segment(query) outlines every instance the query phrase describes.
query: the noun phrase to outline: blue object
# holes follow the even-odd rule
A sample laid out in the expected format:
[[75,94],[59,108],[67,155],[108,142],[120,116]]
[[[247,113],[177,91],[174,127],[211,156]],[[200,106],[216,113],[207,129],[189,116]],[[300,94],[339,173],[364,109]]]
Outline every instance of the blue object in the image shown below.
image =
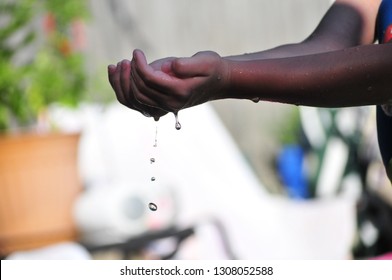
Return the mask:
[[[383,162],[386,168],[391,181],[392,181],[392,166],[391,168],[392,160],[392,117],[387,116],[380,106],[377,106],[377,126],[378,140],[381,154]],[[383,0],[380,6],[377,18],[377,34],[379,43],[386,43],[392,41],[392,0]]]
[[304,154],[303,150],[300,146],[294,145],[289,145],[283,147],[281,152],[278,157],[278,171],[283,184],[287,189],[287,191],[290,197],[298,199],[304,199],[309,197],[309,191],[307,182],[304,170]]
[[379,43],[383,43],[388,42],[391,38],[392,40],[392,33],[390,33],[392,30],[392,0],[383,0],[381,4],[380,5],[377,18],[377,36]]

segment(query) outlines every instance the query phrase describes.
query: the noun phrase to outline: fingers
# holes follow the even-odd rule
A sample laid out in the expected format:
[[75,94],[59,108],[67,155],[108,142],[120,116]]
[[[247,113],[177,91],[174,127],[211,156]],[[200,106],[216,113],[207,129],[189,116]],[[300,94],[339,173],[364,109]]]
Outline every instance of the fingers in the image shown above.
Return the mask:
[[174,72],[172,70],[172,61],[168,61],[164,62],[161,66],[161,71],[162,71],[167,74],[170,75],[174,75]]
[[[197,104],[196,99],[205,99],[203,92],[195,94],[195,89],[200,88],[200,85],[206,84],[210,71],[211,59],[215,56],[209,56],[205,58],[201,56],[188,59],[170,59],[161,64],[157,71],[150,65],[148,65],[144,55],[140,50],[135,50],[133,56],[131,71],[132,82],[131,85],[135,98],[140,102],[147,105],[159,108],[171,112],[175,112],[188,106]],[[217,62],[214,58],[212,63]],[[176,71],[182,74],[177,75]]]
[[170,72],[170,62],[162,64],[159,70],[155,70],[148,64],[144,55],[141,51],[135,50],[134,53],[134,58],[132,61],[132,67],[131,73],[132,83],[132,90],[136,99],[140,102],[149,106],[160,108],[166,111],[174,111],[168,106],[167,102],[165,102],[168,95],[167,92],[166,84],[168,84],[168,80],[174,79],[166,72]]
[[130,108],[137,110],[145,115],[149,115],[158,118],[168,112],[174,112],[184,108],[189,105],[196,104],[194,99],[202,95],[198,94],[194,94],[194,89],[199,88],[207,77],[209,72],[210,60],[201,55],[186,59],[166,58],[148,64],[145,56],[143,52],[139,50],[134,50],[132,61],[124,60],[116,66],[112,65],[108,67],[109,80],[113,88],[120,103]]
[[130,74],[130,75],[132,82],[132,88],[134,96],[140,103],[156,107],[158,106],[158,103],[151,99],[149,96],[156,94],[153,90],[146,86],[145,83],[138,73],[135,69],[136,69],[135,61],[132,61],[132,70]]
[[108,65],[108,78],[111,85],[114,91],[119,102],[124,105],[130,108],[138,111],[144,115],[148,117],[152,116],[157,119],[167,113],[167,112],[141,104],[134,96],[132,91],[134,87],[132,85],[131,78],[130,80],[131,64],[129,60],[124,60],[116,65]]
[[148,87],[153,88],[158,91],[164,91],[170,87],[172,82],[174,78],[167,73],[171,71],[170,70],[169,65],[165,64],[164,68],[165,72],[161,70],[155,70],[149,65],[147,63],[145,56],[143,52],[139,50],[135,50],[133,54],[133,70],[141,77],[144,82]]
[[188,58],[179,58],[172,62],[172,71],[178,76],[184,78],[192,77],[202,75],[200,74],[205,73],[206,68],[202,63],[201,65],[200,61],[192,57]]
[[[128,95],[129,97],[130,89],[130,84],[131,82],[129,76],[130,78],[130,73],[131,65],[129,60],[123,60],[120,65],[121,68],[119,78],[120,76],[120,83],[122,92]],[[126,96],[123,97],[127,98]]]
[[119,70],[120,62],[116,65],[118,66],[113,65],[109,65],[108,68],[108,75],[109,81],[115,93],[118,100],[121,104],[125,105],[126,101],[125,97],[121,88],[120,81]]
[[216,62],[220,58],[218,54],[210,51],[206,51],[204,52],[200,52],[191,57],[185,58],[179,58],[173,61],[172,66],[172,71],[178,76],[185,78],[200,76],[206,76],[210,74],[211,70]]
[[138,104],[138,101],[135,99],[131,89],[131,81],[130,76],[131,66],[131,62],[128,60],[124,60],[118,65],[119,87],[121,88],[120,93],[121,91],[120,95],[124,98],[126,106],[139,111],[143,114],[147,116],[151,116],[149,114],[145,112],[144,108],[142,108],[141,104]]

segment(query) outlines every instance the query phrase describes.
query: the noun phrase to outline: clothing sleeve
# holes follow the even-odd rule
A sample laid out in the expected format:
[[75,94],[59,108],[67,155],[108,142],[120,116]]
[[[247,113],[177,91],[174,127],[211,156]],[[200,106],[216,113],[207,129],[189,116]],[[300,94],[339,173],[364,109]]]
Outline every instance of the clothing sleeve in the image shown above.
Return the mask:
[[[378,139],[380,150],[381,156],[387,172],[388,177],[392,182],[392,103],[379,106],[377,106],[377,127]],[[377,18],[377,35],[379,43],[392,43],[392,0],[383,0],[380,6]],[[392,93],[392,87],[391,90]]]
[[384,111],[382,110],[381,106],[377,106],[377,125],[378,139],[380,150],[381,156],[387,172],[388,177],[392,182],[392,117],[386,115]]

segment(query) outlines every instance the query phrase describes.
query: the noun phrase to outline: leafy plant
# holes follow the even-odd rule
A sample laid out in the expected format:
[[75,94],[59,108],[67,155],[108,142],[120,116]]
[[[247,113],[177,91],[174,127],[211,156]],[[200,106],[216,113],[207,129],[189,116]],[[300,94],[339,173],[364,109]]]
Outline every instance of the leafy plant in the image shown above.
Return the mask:
[[80,25],[80,21],[86,19],[88,15],[87,2],[80,0],[43,0],[39,1],[29,0],[10,0],[0,2],[0,130],[6,131],[16,127],[30,126],[35,123],[39,115],[53,102],[76,106],[86,93],[86,74],[84,70],[84,56],[79,46],[77,30]]

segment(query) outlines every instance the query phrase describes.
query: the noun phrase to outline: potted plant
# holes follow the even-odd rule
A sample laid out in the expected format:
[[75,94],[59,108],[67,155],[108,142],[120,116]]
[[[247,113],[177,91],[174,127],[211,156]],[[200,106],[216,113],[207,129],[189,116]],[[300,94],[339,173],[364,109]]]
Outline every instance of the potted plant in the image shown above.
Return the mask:
[[45,0],[39,1],[27,0],[5,1],[0,3],[0,257],[15,251],[33,248],[60,241],[75,239],[77,235],[72,216],[72,204],[81,188],[77,167],[77,146],[79,137],[79,133],[62,133],[54,128],[47,116],[46,111],[52,104],[57,103],[75,106],[82,100],[86,91],[86,75],[84,69],[84,56],[80,48],[80,23],[87,15],[87,2],[78,0]]

